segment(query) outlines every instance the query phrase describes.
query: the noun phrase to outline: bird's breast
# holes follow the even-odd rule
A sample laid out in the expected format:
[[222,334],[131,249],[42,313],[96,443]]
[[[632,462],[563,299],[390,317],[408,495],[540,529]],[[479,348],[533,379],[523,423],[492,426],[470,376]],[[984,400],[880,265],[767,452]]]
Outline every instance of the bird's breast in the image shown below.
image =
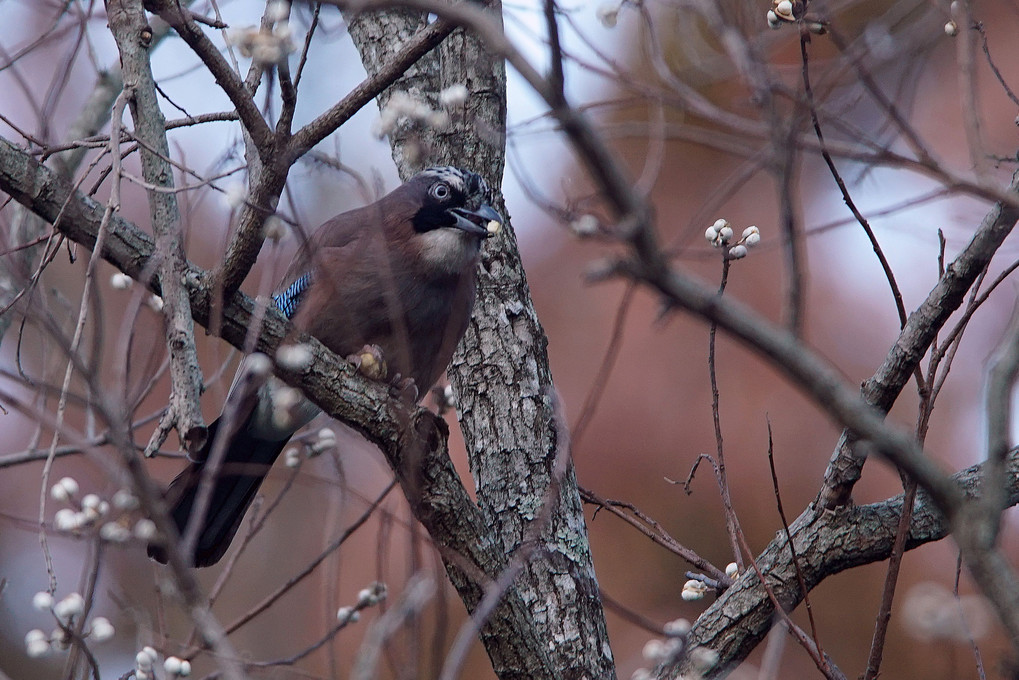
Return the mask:
[[[448,272],[450,246],[440,242],[436,244],[446,255],[434,262],[426,257],[418,258],[413,267],[402,257],[369,258],[333,263],[316,271],[312,286],[293,321],[298,328],[316,337],[335,353],[345,356],[360,350],[365,344],[374,344],[381,348],[391,373],[413,378],[423,395],[445,369],[466,328],[474,301],[476,251],[472,256],[466,247],[462,256],[463,266]],[[322,257],[323,264],[329,264],[329,257]]]

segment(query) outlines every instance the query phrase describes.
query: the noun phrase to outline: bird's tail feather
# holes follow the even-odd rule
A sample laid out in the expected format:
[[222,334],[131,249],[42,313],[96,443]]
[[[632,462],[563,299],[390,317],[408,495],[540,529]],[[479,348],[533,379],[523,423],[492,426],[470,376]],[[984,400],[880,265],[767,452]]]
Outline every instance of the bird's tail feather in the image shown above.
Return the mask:
[[[199,527],[194,551],[193,564],[197,567],[209,566],[219,561],[225,553],[238,529],[245,513],[272,464],[285,447],[288,440],[270,441],[252,435],[246,423],[234,433],[230,440],[211,493],[207,511]],[[206,444],[193,460],[170,484],[166,493],[167,502],[171,503],[170,513],[180,535],[184,534],[191,519],[206,460],[215,441],[222,419],[218,419],[210,425]],[[167,560],[165,547],[151,543],[148,548],[149,556],[164,564]]]

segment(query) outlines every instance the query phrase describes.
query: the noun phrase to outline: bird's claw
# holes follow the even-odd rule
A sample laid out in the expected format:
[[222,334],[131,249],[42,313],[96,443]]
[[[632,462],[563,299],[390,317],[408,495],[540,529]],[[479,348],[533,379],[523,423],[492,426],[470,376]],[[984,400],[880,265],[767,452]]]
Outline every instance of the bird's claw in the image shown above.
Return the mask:
[[393,378],[390,384],[390,393],[392,397],[410,404],[416,403],[419,394],[419,390],[413,379],[409,377],[404,378],[398,372]]
[[381,349],[376,345],[370,345],[366,344],[362,349],[355,353],[347,356],[346,360],[354,365],[361,374],[373,380],[384,380],[389,372]]

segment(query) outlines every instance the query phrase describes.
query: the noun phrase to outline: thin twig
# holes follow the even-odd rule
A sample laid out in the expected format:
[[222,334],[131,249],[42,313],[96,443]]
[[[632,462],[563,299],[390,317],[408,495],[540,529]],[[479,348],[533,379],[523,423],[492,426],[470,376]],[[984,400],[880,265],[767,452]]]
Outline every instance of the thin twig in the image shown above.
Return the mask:
[[[818,651],[818,655],[823,661],[826,657],[820,639],[813,613],[813,609],[809,597],[809,593],[792,537],[788,521],[783,507],[774,457],[773,435],[770,418],[767,423],[768,433],[768,450],[767,454],[776,504],[791,555],[791,561],[794,567],[805,605],[811,630],[811,636]],[[827,665],[827,661],[823,662]]]

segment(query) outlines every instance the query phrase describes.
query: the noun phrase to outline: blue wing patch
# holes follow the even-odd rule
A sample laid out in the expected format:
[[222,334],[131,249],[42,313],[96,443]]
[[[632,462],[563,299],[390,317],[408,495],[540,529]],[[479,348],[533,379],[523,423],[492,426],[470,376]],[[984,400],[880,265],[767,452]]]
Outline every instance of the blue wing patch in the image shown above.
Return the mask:
[[309,273],[298,278],[287,288],[283,291],[273,296],[273,300],[276,307],[290,320],[297,311],[304,294],[311,284],[311,274]]

